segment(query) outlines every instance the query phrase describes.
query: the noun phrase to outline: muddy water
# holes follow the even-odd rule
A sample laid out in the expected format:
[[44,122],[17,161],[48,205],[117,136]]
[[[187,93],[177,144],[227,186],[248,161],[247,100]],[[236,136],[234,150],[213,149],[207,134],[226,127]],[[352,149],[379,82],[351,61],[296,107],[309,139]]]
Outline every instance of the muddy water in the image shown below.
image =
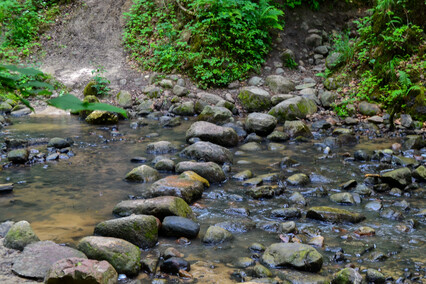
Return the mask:
[[[350,206],[341,206],[331,202],[327,194],[339,191],[339,184],[354,178],[361,184],[366,173],[376,173],[388,167],[374,163],[363,163],[346,161],[342,153],[348,152],[352,154],[357,149],[377,150],[389,148],[394,141],[386,140],[371,140],[364,138],[356,147],[340,148],[327,158],[315,144],[321,140],[304,143],[285,142],[282,149],[271,151],[265,142],[261,151],[234,154],[234,160],[229,177],[242,170],[250,169],[255,175],[280,172],[284,177],[300,172],[308,174],[312,182],[306,187],[287,187],[283,195],[270,200],[252,200],[244,193],[246,189],[240,182],[229,179],[223,184],[212,185],[193,209],[198,216],[202,235],[209,225],[225,221],[248,222],[259,224],[268,221],[283,221],[269,217],[271,210],[291,205],[287,198],[295,191],[302,193],[309,205],[301,209],[304,213],[309,206],[329,205],[362,213],[368,218],[359,225],[345,224],[333,225],[303,218],[295,220],[299,231],[314,231],[324,237],[324,248],[317,249],[324,255],[324,268],[320,274],[327,276],[350,262],[361,268],[380,268],[384,274],[395,279],[411,272],[411,278],[425,273],[424,256],[426,252],[424,223],[420,222],[415,229],[404,233],[397,228],[408,219],[422,220],[412,215],[425,207],[425,201],[418,190],[409,196],[395,197],[385,193],[363,198],[361,204]],[[74,140],[72,150],[76,155],[68,160],[62,160],[29,166],[10,167],[0,172],[0,183],[12,182],[16,184],[13,193],[0,195],[0,220],[28,220],[40,238],[73,245],[83,236],[91,235],[95,224],[113,217],[111,213],[113,207],[120,201],[137,195],[145,185],[128,183],[122,180],[126,173],[137,165],[130,162],[131,157],[146,156],[148,165],[154,156],[145,152],[147,143],[163,140],[171,141],[182,149],[185,144],[184,134],[192,121],[185,122],[180,126],[170,129],[161,128],[156,120],[150,121],[148,125],[137,129],[131,129],[128,122],[121,122],[117,128],[89,126],[75,117],[61,116],[52,118],[27,118],[15,119],[13,125],[2,130],[2,137],[35,138],[68,137]],[[202,260],[211,263],[202,269],[210,270],[213,266],[220,267],[211,273],[224,283],[231,282],[229,275],[234,269],[233,264],[237,257],[254,255],[247,248],[253,242],[260,242],[266,246],[280,241],[277,233],[252,228],[247,232],[235,234],[235,241],[215,247],[205,247],[198,238],[188,246],[179,246],[171,239],[160,238],[160,245],[174,245],[193,263]],[[382,200],[384,207],[390,207],[395,201],[409,201],[411,209],[403,212],[404,219],[400,221],[381,218],[378,212],[367,211],[364,207],[367,202],[378,199]],[[285,155],[300,162],[300,167],[281,170],[277,165]],[[376,229],[376,237],[357,237],[353,232],[361,225]],[[224,209],[235,208],[247,208],[250,213],[248,217],[226,214]],[[333,259],[333,254],[342,248],[348,262],[336,263]],[[373,253],[382,252],[389,258],[382,261],[372,261]],[[30,147],[46,153],[46,145]],[[176,163],[182,159],[177,155],[170,155]],[[165,176],[172,173],[161,173]],[[231,151],[239,151],[237,147]]]

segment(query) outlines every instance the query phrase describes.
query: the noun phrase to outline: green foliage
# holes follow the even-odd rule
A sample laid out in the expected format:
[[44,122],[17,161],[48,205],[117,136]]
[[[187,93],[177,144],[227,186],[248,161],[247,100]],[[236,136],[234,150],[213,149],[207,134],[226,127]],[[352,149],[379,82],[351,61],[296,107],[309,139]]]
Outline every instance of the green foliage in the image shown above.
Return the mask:
[[293,58],[288,58],[285,63],[285,66],[291,69],[296,69],[298,65]]
[[322,2],[322,0],[284,0],[284,5],[291,8],[296,8],[294,7],[302,5],[302,3],[306,3],[314,10],[318,10],[320,6],[320,2]]
[[224,86],[235,80],[243,78],[251,71],[256,71],[264,61],[265,56],[269,52],[271,45],[270,30],[275,29],[282,29],[278,19],[284,13],[271,5],[269,0],[207,0],[167,1],[162,4],[147,0],[135,0],[130,12],[126,15],[127,23],[124,35],[124,42],[131,55],[143,68],[166,72],[185,72],[198,82],[201,87]]
[[91,71],[91,73],[96,75],[92,78],[95,83],[93,86],[96,90],[97,97],[98,96],[103,97],[108,95],[110,90],[109,86],[110,82],[109,80],[102,76],[102,74],[106,72],[105,68],[104,67],[99,65],[95,69]]
[[339,64],[340,62],[344,62],[346,63],[350,61],[354,58],[355,51],[353,41],[350,40],[348,32],[343,34],[338,34],[333,36],[332,38],[334,51],[339,52],[341,55]]

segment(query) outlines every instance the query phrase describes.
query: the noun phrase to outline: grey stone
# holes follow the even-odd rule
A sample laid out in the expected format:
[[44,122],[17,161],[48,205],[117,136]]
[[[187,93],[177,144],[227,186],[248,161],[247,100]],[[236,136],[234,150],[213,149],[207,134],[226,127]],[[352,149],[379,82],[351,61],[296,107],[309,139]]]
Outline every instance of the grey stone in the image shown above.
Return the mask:
[[140,166],[135,168],[130,171],[130,172],[126,174],[125,179],[125,180],[133,182],[152,182],[158,180],[160,176],[159,175],[158,171],[146,165],[142,165]]
[[193,116],[195,113],[195,109],[194,102],[190,101],[186,101],[188,102],[184,102],[173,107],[172,111],[171,112],[178,115],[185,116]]
[[22,251],[27,245],[40,241],[40,240],[36,235],[27,221],[20,221],[12,225],[5,236],[4,242],[4,246],[8,248],[20,250]]
[[118,93],[116,97],[118,105],[124,108],[128,108],[132,106],[133,104],[132,96],[130,93],[130,92],[123,90]]
[[265,136],[271,133],[275,128],[277,124],[277,120],[274,116],[262,113],[253,113],[249,114],[245,122],[245,126],[247,131],[250,132],[254,132],[258,135],[263,136]]
[[368,116],[372,116],[376,115],[380,113],[380,108],[375,104],[369,103],[365,101],[364,101],[359,104],[358,109],[361,114]]
[[277,94],[280,93],[288,93],[295,90],[295,86],[294,82],[282,76],[278,75],[271,75],[267,77],[265,81],[267,85],[271,90],[273,92]]
[[342,63],[342,59],[341,61],[342,55],[342,54],[338,52],[331,52],[327,57],[325,63],[327,68],[331,70],[333,70],[340,66]]
[[324,56],[328,54],[328,50],[327,46],[321,45],[322,46],[317,46],[314,50],[315,53],[319,54],[324,55]]
[[154,168],[159,171],[174,171],[175,169],[175,163],[174,161],[170,159],[165,158],[160,160],[155,163]]
[[205,141],[211,142],[223,146],[230,146],[232,147],[237,145],[239,140],[238,136],[234,129],[226,127],[219,126],[209,122],[203,121],[199,121],[192,124],[186,133],[186,140],[188,140],[195,137]]
[[223,182],[226,178],[225,174],[222,168],[217,164],[213,162],[199,162],[185,161],[177,164],[176,167],[176,172],[181,173],[187,171],[193,171],[204,178],[213,183],[218,182]]
[[352,268],[344,268],[333,275],[332,284],[361,284],[362,282],[362,277],[359,273],[359,272]]
[[336,193],[331,195],[330,198],[332,201],[337,203],[344,204],[353,205],[356,203],[352,194],[347,192],[342,192],[344,193]]
[[180,97],[186,96],[189,92],[189,91],[186,87],[178,85],[177,83],[173,88],[173,94],[174,94]]
[[263,84],[263,79],[261,77],[255,76],[249,79],[251,80],[248,81],[248,85],[251,86],[259,86]]
[[291,121],[287,120],[284,124],[283,129],[284,132],[290,135],[290,137],[296,137],[301,136],[309,138],[313,137],[313,136],[309,128],[304,122],[299,120]]
[[201,141],[191,145],[187,147],[181,152],[181,156],[182,156],[200,161],[211,161],[220,164],[228,163],[232,164],[233,156],[231,152],[227,149],[221,146],[208,142]]
[[319,95],[319,100],[320,98],[321,104],[325,107],[331,107],[333,103],[334,103],[337,98],[337,94],[335,92],[325,91]]
[[205,121],[217,124],[223,124],[227,123],[232,122],[234,121],[232,112],[228,109],[224,107],[206,105],[203,109],[203,111],[199,114],[198,119],[198,120]]
[[410,184],[411,184],[411,171],[407,168],[402,168],[387,172],[381,175],[381,180],[382,180],[386,183],[392,186],[395,186],[399,188],[403,188]]
[[291,98],[295,97],[295,95],[289,94],[278,94],[271,97],[271,99],[272,105],[274,106],[280,103],[281,102]]
[[307,175],[300,173],[299,174],[295,174],[287,178],[287,183],[293,186],[302,186],[306,185],[310,182],[310,178]]
[[168,141],[159,141],[157,142],[156,142],[148,144],[146,149],[147,153],[158,154],[172,153],[177,151],[177,147],[170,142]]
[[66,139],[56,137],[51,139],[50,139],[47,146],[50,147],[52,147],[60,149],[68,147],[70,147],[72,143]]
[[233,239],[233,234],[228,231],[227,230],[217,226],[210,226],[207,230],[202,240],[205,243],[213,245],[216,245]]
[[314,48],[322,45],[322,37],[320,35],[314,34],[310,34],[305,40],[305,44],[310,47]]
[[273,107],[268,113],[276,117],[279,122],[284,122],[288,120],[302,119],[309,115],[313,114],[318,110],[315,102],[309,99],[302,97],[295,97],[284,101]]
[[324,221],[335,223],[340,223],[345,222],[356,223],[361,222],[366,217],[360,214],[351,212],[347,210],[331,207],[321,206],[319,207],[311,207],[308,211],[306,217],[309,218]]

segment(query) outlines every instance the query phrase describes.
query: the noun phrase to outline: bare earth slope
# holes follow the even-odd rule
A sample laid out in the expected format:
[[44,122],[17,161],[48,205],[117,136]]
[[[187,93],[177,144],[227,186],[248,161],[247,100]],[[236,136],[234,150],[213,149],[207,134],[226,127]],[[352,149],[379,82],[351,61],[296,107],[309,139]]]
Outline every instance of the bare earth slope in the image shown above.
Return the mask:
[[111,87],[117,89],[120,84],[127,89],[131,89],[134,82],[141,83],[142,75],[131,69],[127,63],[122,41],[122,33],[124,24],[123,13],[129,9],[132,1],[126,0],[86,0],[67,16],[68,20],[61,19],[62,22],[49,32],[50,40],[44,43],[43,49],[48,52],[40,58],[42,71],[51,74],[77,94],[81,91],[93,75],[91,71],[100,65],[104,67],[106,71],[103,75],[111,81]]

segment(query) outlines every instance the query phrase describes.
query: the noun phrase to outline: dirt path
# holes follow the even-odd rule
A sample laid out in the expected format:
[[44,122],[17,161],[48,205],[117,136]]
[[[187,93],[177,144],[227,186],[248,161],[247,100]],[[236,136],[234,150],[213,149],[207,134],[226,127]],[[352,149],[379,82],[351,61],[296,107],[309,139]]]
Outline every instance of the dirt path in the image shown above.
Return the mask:
[[124,25],[123,12],[128,11],[131,4],[131,0],[88,0],[78,3],[78,8],[67,15],[49,32],[50,40],[43,43],[43,49],[47,52],[40,58],[42,71],[49,73],[62,82],[75,94],[79,94],[93,75],[91,71],[100,65],[104,67],[106,71],[103,75],[111,81],[111,88],[116,89],[120,88],[131,89],[142,82],[144,76],[130,68],[126,61],[126,57],[122,43],[122,34]]

